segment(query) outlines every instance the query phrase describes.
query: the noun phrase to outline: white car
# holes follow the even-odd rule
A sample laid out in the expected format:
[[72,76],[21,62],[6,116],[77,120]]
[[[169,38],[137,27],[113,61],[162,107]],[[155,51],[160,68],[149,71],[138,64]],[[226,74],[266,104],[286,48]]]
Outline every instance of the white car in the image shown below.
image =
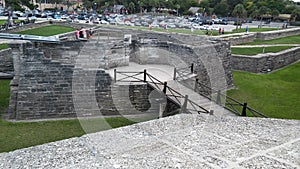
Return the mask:
[[125,24],[127,26],[134,26],[134,23],[132,23],[129,21],[125,21],[124,25]]
[[107,24],[108,25],[110,23],[104,20],[100,20],[100,24]]
[[200,30],[201,28],[202,27],[198,24],[192,24],[192,27],[195,29]]
[[212,25],[213,26],[209,26],[208,29],[209,30],[213,30],[217,31],[221,28],[220,27]]

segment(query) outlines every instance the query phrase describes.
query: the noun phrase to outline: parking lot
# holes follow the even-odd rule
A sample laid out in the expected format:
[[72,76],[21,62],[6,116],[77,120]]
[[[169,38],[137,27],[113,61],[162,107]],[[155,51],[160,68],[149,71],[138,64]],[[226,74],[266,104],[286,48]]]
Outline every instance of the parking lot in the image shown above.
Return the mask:
[[[226,20],[225,18],[221,19],[213,19],[189,17],[178,17],[171,15],[155,15],[157,16],[149,15],[124,15],[116,14],[104,15],[92,13],[83,13],[77,14],[73,13],[61,12],[57,13],[48,11],[48,12],[39,13],[38,15],[30,14],[31,15],[26,14],[14,13],[14,18],[20,20],[36,20],[34,22],[55,20],[56,21],[67,21],[71,22],[92,24],[96,25],[100,24],[111,25],[121,25],[143,27],[156,28],[158,27],[168,29],[191,29],[212,30],[217,31],[221,28],[226,32],[230,32],[236,28],[234,21]],[[260,21],[251,21],[251,23],[243,23],[242,28],[248,27],[249,28],[257,28],[261,24]],[[262,23],[262,27],[281,28],[284,23],[271,22],[267,24]],[[0,16],[0,20],[4,20],[7,19],[7,16]]]

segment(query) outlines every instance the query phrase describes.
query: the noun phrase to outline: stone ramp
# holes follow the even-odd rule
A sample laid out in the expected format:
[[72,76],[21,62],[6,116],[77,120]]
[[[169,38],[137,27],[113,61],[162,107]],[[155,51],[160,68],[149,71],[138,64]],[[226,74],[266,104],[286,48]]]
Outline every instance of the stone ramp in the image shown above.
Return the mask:
[[141,123],[116,129],[85,135],[81,137],[68,139],[60,141],[0,154],[0,168],[43,168],[47,169],[60,168],[102,168],[106,169],[167,168],[233,168],[237,169],[264,168],[268,169],[279,168],[284,168],[293,169],[300,168],[300,160],[299,156],[300,144],[300,123],[296,120],[266,119],[261,118],[235,117],[226,117],[218,118],[204,114],[200,115],[182,114]]
[[[188,95],[188,99],[189,99],[202,107],[209,111],[212,110],[213,110],[213,114],[216,116],[224,116],[222,115],[231,116],[236,116],[236,115],[219,105],[212,101],[202,96],[191,89],[183,85],[177,81],[173,81],[175,80],[171,81],[168,81],[168,86],[173,89],[177,91],[181,94],[185,96],[186,95]],[[194,109],[194,107],[190,104],[188,102],[187,107],[187,109]],[[181,105],[183,105],[184,99],[182,99],[184,98],[180,99]],[[191,113],[198,113],[195,111],[191,111]],[[199,108],[197,108],[198,111],[203,111]],[[175,98],[170,97],[173,99]]]
[[[164,65],[142,65],[131,62],[130,61],[129,66],[119,67],[118,66],[117,71],[128,72],[143,72],[144,69],[146,69],[148,73],[162,82],[167,82],[167,85],[174,90],[178,92],[183,96],[188,95],[189,99],[201,106],[207,110],[214,110],[214,114],[217,116],[227,115],[231,116],[235,116],[235,114],[234,114],[206,98],[202,96],[185,86],[180,83],[180,82],[172,80],[173,78],[173,74],[174,68],[170,66]],[[158,90],[162,91],[163,89],[163,85],[157,85],[159,86],[151,85],[154,87]],[[121,74],[117,74],[117,76],[116,80],[122,79],[127,77]],[[107,71],[110,75],[112,77],[114,77],[114,69],[111,69]],[[119,82],[117,83],[128,84],[138,84],[135,82]],[[135,78],[143,79],[144,74],[140,74]],[[173,100],[177,103],[179,103],[178,102],[175,97],[169,96],[169,98]],[[184,102],[184,98],[180,98],[179,101],[182,106]],[[125,80],[129,80],[136,81],[136,79],[132,78],[128,78]],[[192,109],[191,103],[190,105],[189,103],[187,109]],[[147,77],[147,81],[151,81],[149,77]],[[169,95],[170,93],[167,89],[167,94]],[[129,75],[134,75],[134,73],[132,74],[126,73]],[[194,111],[193,111],[192,113],[199,113]],[[199,111],[202,110],[198,108]]]

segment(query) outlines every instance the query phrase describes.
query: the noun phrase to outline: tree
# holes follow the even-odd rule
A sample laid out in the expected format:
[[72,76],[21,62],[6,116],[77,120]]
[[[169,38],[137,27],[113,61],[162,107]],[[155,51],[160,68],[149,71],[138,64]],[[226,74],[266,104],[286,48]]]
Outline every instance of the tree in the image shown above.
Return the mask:
[[128,7],[130,12],[131,13],[135,13],[135,6],[134,2],[130,2]]
[[70,7],[76,4],[76,2],[72,2],[69,0],[64,0],[63,3],[63,4],[67,6],[67,10],[69,10]]
[[232,14],[237,17],[236,31],[238,28],[239,22],[240,24],[240,29],[242,25],[242,22],[240,22],[240,18],[242,18],[246,16],[247,14],[247,12],[242,4],[237,4],[234,9]]
[[30,3],[30,0],[5,0],[6,7],[8,10],[9,16],[8,14],[7,23],[5,29],[7,30],[10,24],[11,26],[12,24],[12,11],[17,10],[24,11],[24,9],[22,7],[23,5],[26,6],[31,9],[35,9],[34,8],[33,4]]
[[227,15],[229,11],[229,7],[227,3],[226,4],[226,0],[223,0],[215,6],[214,11],[216,15],[227,16]]
[[227,3],[229,7],[229,10],[232,14],[233,12],[233,11],[236,5],[238,4],[242,4],[243,2],[243,0],[227,0]]
[[262,27],[262,23],[263,15],[268,14],[270,14],[271,10],[270,12],[270,9],[265,6],[261,6],[258,11],[258,13],[260,17],[260,27]]
[[179,16],[178,13],[179,8],[180,10],[180,5],[178,3],[176,6],[177,12],[177,16]]
[[271,14],[273,19],[279,16],[280,12],[276,9],[274,10],[272,10]]

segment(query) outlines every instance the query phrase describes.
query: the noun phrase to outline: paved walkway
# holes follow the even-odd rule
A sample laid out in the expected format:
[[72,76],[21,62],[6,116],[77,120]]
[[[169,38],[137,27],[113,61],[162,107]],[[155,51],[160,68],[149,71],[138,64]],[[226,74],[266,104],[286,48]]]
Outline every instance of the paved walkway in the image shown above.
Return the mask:
[[0,168],[42,168],[46,169],[67,168],[81,168],[126,169],[149,168],[192,168],[194,169],[207,168],[222,169],[220,168],[241,169],[263,168],[268,169],[278,168],[295,169],[300,168],[300,125],[299,121],[293,120],[267,119],[258,118],[226,117],[218,118],[206,115],[190,115],[182,114],[141,123],[129,126],[91,134],[87,134],[78,138],[73,138],[5,153],[0,153]]

